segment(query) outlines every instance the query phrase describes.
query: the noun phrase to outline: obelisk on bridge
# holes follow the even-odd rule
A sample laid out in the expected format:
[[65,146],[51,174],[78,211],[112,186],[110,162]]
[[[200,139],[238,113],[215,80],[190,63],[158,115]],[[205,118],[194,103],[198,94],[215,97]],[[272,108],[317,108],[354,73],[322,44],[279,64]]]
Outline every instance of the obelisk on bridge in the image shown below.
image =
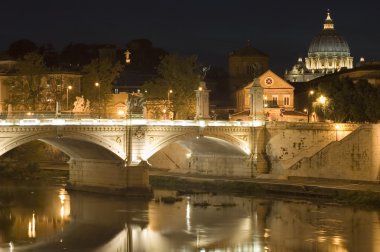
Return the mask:
[[253,121],[264,120],[265,120],[264,109],[263,92],[264,94],[263,88],[260,84],[260,82],[259,78],[254,78],[252,86],[250,90],[250,117],[251,117]]
[[210,119],[209,112],[209,94],[210,90],[207,89],[205,79],[208,71],[210,70],[211,66],[207,66],[209,67],[202,67],[201,72],[200,78],[201,80],[200,82],[197,90],[195,90],[196,96],[196,111],[195,120],[206,120]]
[[198,120],[206,120],[210,119],[209,112],[209,94],[210,90],[207,89],[206,84],[204,81],[201,81],[197,90],[195,90],[196,94],[196,114],[195,119]]

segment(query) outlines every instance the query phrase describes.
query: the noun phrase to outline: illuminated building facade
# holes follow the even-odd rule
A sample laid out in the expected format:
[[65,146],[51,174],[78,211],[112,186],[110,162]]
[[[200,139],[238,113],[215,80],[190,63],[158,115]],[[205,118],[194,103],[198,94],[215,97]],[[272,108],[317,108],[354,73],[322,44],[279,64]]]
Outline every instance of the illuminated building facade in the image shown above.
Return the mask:
[[[276,121],[305,121],[305,114],[294,111],[294,87],[269,69],[256,79],[262,88],[263,90],[263,96],[265,120]],[[250,91],[255,81],[249,83],[244,87],[240,89],[236,92],[237,108],[237,113],[232,116],[232,120],[243,120],[241,121],[249,120],[251,102],[250,95],[251,97]]]
[[322,31],[314,37],[309,47],[308,53],[308,57],[306,57],[304,63],[301,57],[290,71],[285,71],[285,79],[291,82],[306,82],[326,74],[337,72],[343,69],[353,69],[353,57],[350,56],[350,50],[347,42],[342,36],[338,34],[334,27],[335,26],[328,10]]

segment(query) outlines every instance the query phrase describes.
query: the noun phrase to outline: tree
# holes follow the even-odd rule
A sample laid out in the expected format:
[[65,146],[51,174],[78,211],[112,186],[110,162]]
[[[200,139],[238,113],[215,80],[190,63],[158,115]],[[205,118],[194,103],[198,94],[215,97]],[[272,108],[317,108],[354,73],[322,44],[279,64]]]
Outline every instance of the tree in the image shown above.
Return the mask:
[[[109,99],[109,96],[112,92],[112,85],[115,80],[123,69],[123,66],[118,62],[114,62],[111,58],[101,57],[91,61],[88,65],[84,66],[82,71],[83,73],[83,86],[82,84],[84,97],[90,100],[92,105],[95,104],[95,106],[91,106],[92,108],[96,107],[99,113],[102,107],[104,112]],[[98,83],[98,86],[95,86],[95,83]]]
[[86,65],[88,65],[92,60],[97,58],[98,54],[98,49],[101,47],[98,45],[91,45],[79,43],[77,44],[72,44],[72,43],[68,45],[62,50],[60,57],[61,65],[65,66],[71,69],[79,69]]
[[[142,89],[147,91],[147,97],[148,99],[165,101],[168,107],[167,110],[172,110],[176,119],[193,119],[195,115],[195,94],[194,90],[196,90],[200,81],[200,66],[198,62],[197,56],[180,56],[176,54],[164,56],[161,61],[157,69],[158,77],[151,81],[144,83]],[[168,93],[172,89],[172,94]],[[170,105],[168,99],[168,98],[170,98]]]
[[168,54],[160,48],[155,48],[150,40],[146,39],[136,39],[127,43],[127,48],[131,53],[131,63],[129,67],[133,69],[139,70],[148,71],[155,69],[159,65],[161,58]]
[[378,102],[380,98],[380,88],[372,85],[366,80],[360,80],[356,82],[348,78],[342,79],[336,78],[329,81],[320,83],[319,86],[319,93],[328,97],[328,103],[324,109],[326,117],[337,122],[347,122],[345,121],[363,122],[367,121],[372,122],[377,122],[380,118],[380,103]]
[[36,111],[37,105],[42,97],[41,96],[44,87],[42,83],[42,78],[46,75],[47,71],[46,67],[43,60],[42,56],[36,53],[29,53],[24,56],[16,65],[16,76],[8,78],[5,83],[9,86],[9,94],[6,103],[17,107],[22,110],[24,109]]
[[18,59],[23,57],[27,54],[32,52],[36,52],[38,48],[37,47],[35,43],[29,40],[25,39],[20,39],[22,40],[18,40],[10,44],[7,51],[10,56],[15,58]]

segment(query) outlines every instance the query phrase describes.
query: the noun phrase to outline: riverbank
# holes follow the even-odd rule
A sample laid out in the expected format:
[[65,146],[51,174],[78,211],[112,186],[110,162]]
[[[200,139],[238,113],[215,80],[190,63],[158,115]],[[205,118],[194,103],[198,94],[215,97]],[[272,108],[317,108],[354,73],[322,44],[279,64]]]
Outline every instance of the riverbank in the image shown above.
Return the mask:
[[218,193],[229,193],[248,196],[267,195],[273,195],[287,198],[292,197],[302,197],[330,201],[342,204],[348,204],[367,205],[380,207],[380,183],[337,180],[316,179],[309,178],[291,177],[287,180],[273,179],[232,178],[228,177],[204,176],[199,175],[179,174],[156,171],[150,173],[150,184],[154,187],[159,187],[180,190],[200,190]]

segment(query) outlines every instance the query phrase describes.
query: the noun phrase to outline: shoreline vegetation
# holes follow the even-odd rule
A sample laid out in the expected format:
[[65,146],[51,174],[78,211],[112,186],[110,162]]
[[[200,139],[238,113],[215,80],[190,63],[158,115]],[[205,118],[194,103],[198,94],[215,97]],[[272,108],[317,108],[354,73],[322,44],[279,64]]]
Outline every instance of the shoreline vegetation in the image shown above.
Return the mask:
[[0,157],[0,180],[36,180],[44,178],[55,177],[68,176],[68,166],[67,162],[70,158],[68,156],[54,147],[39,141],[32,141],[9,151]]
[[0,181],[5,180],[10,181],[8,180],[18,181],[25,180],[29,181],[46,180],[58,178],[68,179],[69,172],[68,165],[64,163],[46,162],[40,162],[42,163],[34,162],[26,162],[20,161],[11,160],[4,162],[0,162]]
[[201,191],[219,194],[220,193],[231,194],[241,196],[266,196],[284,199],[303,199],[318,202],[346,205],[353,205],[369,207],[380,207],[380,192],[365,190],[349,190],[337,188],[320,187],[316,187],[298,184],[297,185],[284,183],[280,184],[276,183],[259,183],[256,181],[239,181],[219,179],[205,179],[201,177],[197,178],[193,177],[177,177],[165,175],[155,175],[150,176],[149,180],[152,187],[165,189],[184,190],[190,193],[195,193]]

